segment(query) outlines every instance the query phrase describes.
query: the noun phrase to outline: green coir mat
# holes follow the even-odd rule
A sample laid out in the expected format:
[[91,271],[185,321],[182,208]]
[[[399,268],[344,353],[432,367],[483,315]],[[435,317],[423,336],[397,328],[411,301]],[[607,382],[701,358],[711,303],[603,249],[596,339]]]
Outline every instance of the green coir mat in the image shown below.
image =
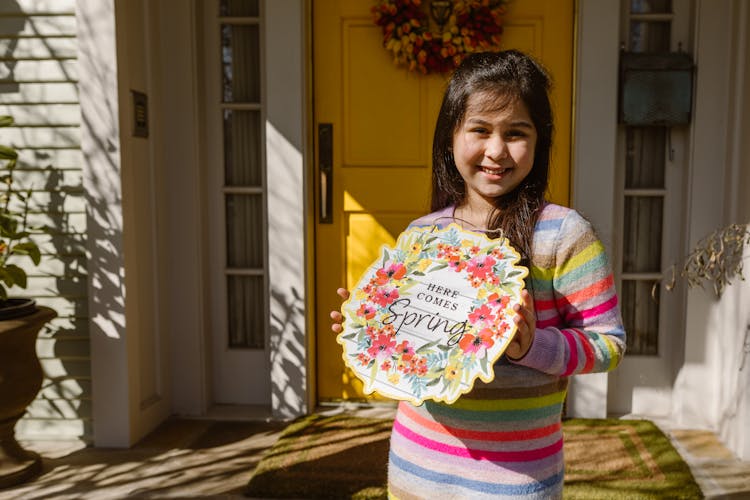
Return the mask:
[[[292,422],[257,466],[249,482],[245,496],[257,498],[340,498],[373,499],[386,498],[386,480],[388,445],[392,420],[363,418],[344,415],[328,416],[313,415]],[[699,499],[703,497],[688,467],[663,433],[650,421],[605,419],[571,419],[564,422],[566,472],[564,498],[573,500],[584,499],[598,500]]]

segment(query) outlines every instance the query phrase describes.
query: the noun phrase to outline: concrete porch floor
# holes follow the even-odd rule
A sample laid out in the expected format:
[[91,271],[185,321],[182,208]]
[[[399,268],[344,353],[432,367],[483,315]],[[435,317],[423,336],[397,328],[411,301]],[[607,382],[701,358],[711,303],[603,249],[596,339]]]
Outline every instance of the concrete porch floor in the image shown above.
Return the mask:
[[[285,424],[279,422],[175,419],[169,420],[131,449],[107,449],[86,447],[82,441],[22,442],[26,448],[40,453],[44,458],[44,469],[42,474],[30,482],[0,491],[1,500],[62,499],[176,498],[212,498],[223,499],[244,498],[241,493],[265,450],[274,444]],[[729,452],[712,432],[697,430],[669,429],[662,426],[689,465],[707,499],[750,499],[750,462],[740,461]],[[392,416],[392,409],[376,408],[357,412],[367,416]],[[337,413],[342,409],[329,410],[323,413]]]

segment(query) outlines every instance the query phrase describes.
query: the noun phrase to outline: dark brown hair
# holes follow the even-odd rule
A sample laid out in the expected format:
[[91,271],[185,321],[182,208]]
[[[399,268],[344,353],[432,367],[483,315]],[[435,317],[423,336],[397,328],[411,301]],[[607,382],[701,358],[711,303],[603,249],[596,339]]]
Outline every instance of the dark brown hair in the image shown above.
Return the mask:
[[464,119],[469,96],[479,93],[487,96],[489,105],[504,107],[519,98],[526,106],[537,133],[534,161],[531,171],[513,191],[494,199],[495,207],[488,222],[488,230],[499,230],[525,258],[530,258],[534,228],[543,204],[549,176],[549,163],[553,129],[552,113],[549,98],[550,79],[542,66],[531,57],[516,50],[510,50],[495,53],[489,52],[473,54],[467,57],[455,71],[447,87],[437,121],[433,140],[432,211],[463,202],[465,195],[465,184],[456,167],[452,151],[454,134]]

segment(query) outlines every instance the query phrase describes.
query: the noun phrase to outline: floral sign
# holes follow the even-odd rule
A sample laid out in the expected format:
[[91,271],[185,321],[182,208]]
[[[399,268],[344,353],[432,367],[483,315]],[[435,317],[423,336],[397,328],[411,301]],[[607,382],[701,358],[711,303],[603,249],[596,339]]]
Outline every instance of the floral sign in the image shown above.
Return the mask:
[[336,339],[343,347],[343,360],[363,382],[366,395],[375,391],[386,397],[420,404],[428,399],[450,403],[471,390],[477,378],[489,383],[494,377],[493,364],[502,355],[515,333],[513,305],[518,304],[528,270],[518,265],[519,255],[506,239],[491,240],[484,234],[466,231],[456,224],[450,224],[447,228],[438,230],[433,227],[413,228],[401,234],[394,248],[383,247],[381,257],[369,267],[342,307],[345,327]]

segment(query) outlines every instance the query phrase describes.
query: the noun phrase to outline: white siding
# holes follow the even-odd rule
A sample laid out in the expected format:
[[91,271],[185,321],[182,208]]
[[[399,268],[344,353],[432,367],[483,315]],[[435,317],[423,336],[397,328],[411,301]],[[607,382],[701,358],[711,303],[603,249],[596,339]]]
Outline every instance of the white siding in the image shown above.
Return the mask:
[[17,174],[19,185],[33,189],[30,205],[32,222],[51,227],[50,233],[36,238],[44,254],[41,266],[29,270],[29,287],[25,290],[10,290],[13,295],[35,297],[39,303],[53,307],[59,315],[40,332],[37,349],[46,376],[40,393],[16,428],[19,438],[91,438],[91,379],[85,246],[86,242],[86,222],[81,170],[80,131],[81,112],[78,104],[75,0],[11,0],[0,3],[0,115],[12,115],[15,120],[15,127],[0,130],[0,142],[19,148],[20,158]]

